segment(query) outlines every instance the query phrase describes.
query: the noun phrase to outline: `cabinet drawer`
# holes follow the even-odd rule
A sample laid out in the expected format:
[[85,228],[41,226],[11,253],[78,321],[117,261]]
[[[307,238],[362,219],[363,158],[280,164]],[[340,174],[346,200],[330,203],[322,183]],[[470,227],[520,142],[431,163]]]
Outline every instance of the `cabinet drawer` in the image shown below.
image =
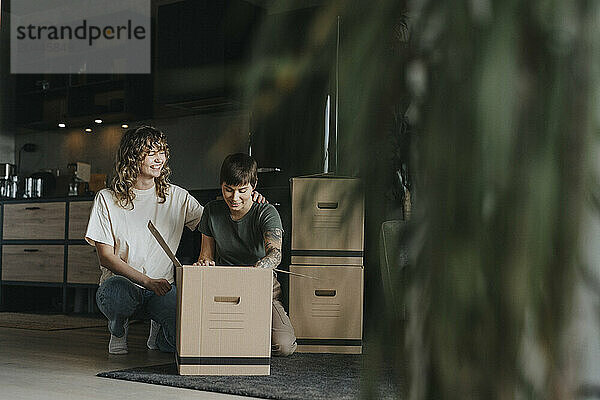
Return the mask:
[[99,284],[100,275],[99,262],[96,253],[96,248],[88,245],[72,245],[68,247],[67,283]]
[[80,201],[76,202],[70,202],[69,207],[69,232],[68,239],[84,239],[90,214],[93,205],[92,201]]
[[64,264],[64,246],[60,245],[2,245],[2,279],[12,281],[56,282],[63,282]]
[[56,203],[36,203],[4,204],[3,239],[7,240],[14,239],[64,239],[65,231],[65,202],[58,202]]

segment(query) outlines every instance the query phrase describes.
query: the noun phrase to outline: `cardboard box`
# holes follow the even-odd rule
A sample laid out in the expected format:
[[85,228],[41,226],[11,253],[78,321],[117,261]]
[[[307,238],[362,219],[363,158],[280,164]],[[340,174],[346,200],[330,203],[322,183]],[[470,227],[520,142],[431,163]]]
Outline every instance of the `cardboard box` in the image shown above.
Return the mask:
[[312,276],[320,279],[308,279],[291,275],[289,289],[289,304],[290,318],[296,334],[298,347],[296,352],[362,354],[363,308],[363,268],[354,266],[303,266],[291,265],[289,271]]
[[223,267],[202,267],[185,265],[176,268],[177,294],[177,351],[176,358],[179,375],[270,375],[272,299],[273,272],[269,269],[227,266]]
[[91,174],[90,177],[89,186],[89,190],[95,193],[106,187],[106,178],[107,178],[106,174]]
[[77,162],[70,164],[72,165],[74,177],[80,181],[86,182],[90,182],[91,170],[91,165],[88,163],[78,162]]
[[363,264],[364,236],[364,193],[359,179],[355,178],[338,177],[327,175],[316,175],[314,176],[292,178],[292,241],[291,246],[292,264],[311,265],[354,265],[359,266]]

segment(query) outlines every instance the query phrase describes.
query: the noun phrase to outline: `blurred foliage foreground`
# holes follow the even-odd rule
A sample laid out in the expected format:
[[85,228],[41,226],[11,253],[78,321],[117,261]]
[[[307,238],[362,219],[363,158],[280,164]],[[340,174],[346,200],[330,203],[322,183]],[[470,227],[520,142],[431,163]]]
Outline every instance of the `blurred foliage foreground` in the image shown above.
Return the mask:
[[566,335],[574,305],[574,287],[582,264],[580,240],[585,205],[598,184],[591,167],[597,152],[600,24],[599,3],[591,1],[486,1],[480,0],[445,2],[419,0],[409,3],[412,53],[407,76],[414,94],[416,123],[419,137],[417,172],[421,213],[414,221],[423,238],[416,246],[413,276],[410,283],[407,346],[410,357],[408,392],[411,398],[561,399],[577,397],[577,370],[570,337]]
[[[598,154],[600,2],[577,0],[447,0],[381,0],[373,2],[341,0],[328,2],[312,26],[305,27],[308,47],[288,66],[285,82],[299,82],[311,65],[332,64],[335,46],[320,45],[335,36],[336,16],[341,16],[342,26],[339,73],[340,174],[362,176],[366,188],[367,204],[365,277],[367,301],[377,296],[370,286],[377,275],[376,247],[382,220],[390,219],[387,192],[395,176],[412,183],[413,205],[409,239],[400,244],[409,253],[409,271],[401,283],[408,317],[377,311],[378,304],[367,306],[365,318],[374,320],[380,334],[371,335],[370,349],[396,366],[402,394],[411,399],[507,399],[524,398],[561,399],[578,397],[578,371],[573,338],[567,333],[576,307],[575,296],[582,273],[590,268],[582,258],[581,234],[590,219],[598,218],[598,180],[592,169]],[[391,150],[387,139],[394,120],[407,116],[412,129],[395,129],[400,136],[412,131],[413,139],[397,138],[401,146]],[[251,76],[251,87],[260,92],[260,71]],[[364,390],[365,397],[382,397],[373,387]],[[262,43],[278,40],[276,33],[261,36]],[[377,374],[366,368],[366,378]],[[593,215],[585,211],[596,203]],[[264,104],[278,104],[275,97]],[[399,175],[393,165],[402,165]]]

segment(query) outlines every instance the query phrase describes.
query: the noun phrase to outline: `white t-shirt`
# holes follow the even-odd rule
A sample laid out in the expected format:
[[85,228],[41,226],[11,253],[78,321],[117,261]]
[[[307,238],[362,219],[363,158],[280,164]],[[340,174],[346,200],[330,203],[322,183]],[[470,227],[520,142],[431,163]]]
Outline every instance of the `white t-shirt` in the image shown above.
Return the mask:
[[[170,185],[165,203],[160,203],[153,187],[146,190],[134,190],[136,196],[133,202],[134,208],[124,209],[117,204],[116,199],[110,189],[104,189],[97,193],[91,213],[85,238],[91,245],[100,242],[114,247],[114,253],[130,266],[152,278],[156,279],[165,278],[171,283],[174,281],[174,265],[147,228],[148,221],[152,221],[171,249],[175,254],[185,226],[193,230],[197,227],[203,212],[203,208],[196,199],[185,190],[175,185]],[[100,280],[100,284],[114,274],[110,271],[101,266],[102,274]]]

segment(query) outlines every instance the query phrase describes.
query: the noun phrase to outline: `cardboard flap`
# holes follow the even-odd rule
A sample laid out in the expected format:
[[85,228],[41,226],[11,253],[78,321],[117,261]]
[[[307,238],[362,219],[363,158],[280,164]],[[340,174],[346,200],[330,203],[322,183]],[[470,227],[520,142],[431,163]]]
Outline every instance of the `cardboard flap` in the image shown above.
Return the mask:
[[182,265],[170,249],[162,236],[156,228],[151,221],[148,221],[148,228],[161,247],[176,267],[182,267]]

